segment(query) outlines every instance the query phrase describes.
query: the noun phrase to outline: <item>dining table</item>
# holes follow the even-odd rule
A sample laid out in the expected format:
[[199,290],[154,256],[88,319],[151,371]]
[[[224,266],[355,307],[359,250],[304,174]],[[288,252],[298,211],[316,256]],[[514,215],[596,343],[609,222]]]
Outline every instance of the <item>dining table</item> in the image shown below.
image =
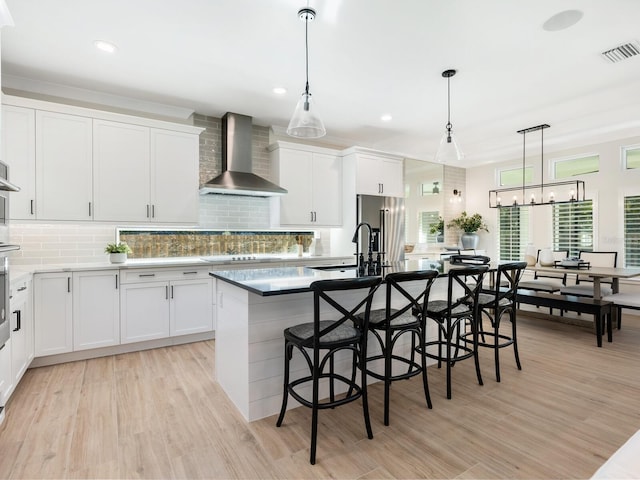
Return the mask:
[[527,266],[527,270],[538,272],[544,272],[563,273],[587,276],[593,281],[593,297],[596,301],[601,299],[601,291],[600,286],[603,279],[612,279],[612,293],[619,293],[619,287],[620,279],[627,279],[640,276],[640,268],[616,267],[602,267],[592,266],[588,268],[571,267],[567,267],[559,265],[549,266],[543,266],[536,264],[537,265]]

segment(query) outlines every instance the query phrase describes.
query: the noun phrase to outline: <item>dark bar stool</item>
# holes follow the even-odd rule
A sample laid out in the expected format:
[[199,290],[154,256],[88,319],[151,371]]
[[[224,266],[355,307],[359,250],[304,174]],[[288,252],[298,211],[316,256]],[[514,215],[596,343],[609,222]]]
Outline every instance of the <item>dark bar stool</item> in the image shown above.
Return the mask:
[[[362,397],[364,418],[368,439],[373,438],[368,411],[366,373],[367,333],[373,295],[382,281],[381,277],[363,277],[352,279],[324,280],[313,282],[310,287],[314,295],[314,321],[290,327],[284,330],[285,344],[284,389],[281,409],[276,425],[280,427],[284,418],[289,394],[302,405],[312,408],[312,418],[310,463],[315,465],[318,416],[318,410],[337,407]],[[290,381],[290,364],[294,347],[302,354],[309,368],[309,375]],[[352,365],[351,378],[347,378],[334,370],[335,353],[346,350],[352,352]],[[328,400],[319,401],[319,385],[320,379],[328,379],[330,391]],[[335,393],[335,381],[349,388],[344,397],[336,398]],[[340,304],[342,293],[353,290],[354,296],[349,296],[349,302],[354,307],[346,307]],[[312,400],[303,397],[299,391],[310,384],[312,388]],[[360,382],[356,381],[356,368],[360,368],[361,374]],[[338,320],[322,320],[329,315],[338,317]],[[325,352],[321,358],[321,351]]]
[[[474,357],[478,384],[483,385],[480,369],[477,346],[478,340],[478,297],[481,289],[484,276],[488,269],[488,265],[462,265],[449,268],[448,275],[448,287],[447,300],[440,300],[430,301],[427,306],[427,319],[435,320],[438,330],[438,339],[425,342],[422,347],[425,356],[437,360],[439,369],[443,361],[446,365],[447,399],[451,399],[451,367],[458,361]],[[465,320],[471,328],[472,342],[465,342],[461,337],[461,326],[465,327]],[[437,353],[430,352],[430,347],[437,347]],[[467,277],[471,277],[472,282],[466,283]]]
[[[410,378],[422,372],[423,386],[428,409],[432,407],[428,386],[426,363],[426,357],[421,353],[420,363],[415,358],[416,346],[424,344],[425,338],[424,320],[426,316],[426,310],[430,289],[438,274],[436,270],[426,270],[422,271],[390,273],[385,276],[386,288],[386,304],[384,309],[371,310],[369,329],[376,338],[381,349],[381,353],[367,358],[367,373],[371,376],[384,382],[384,424],[389,426],[389,409],[390,387],[393,381]],[[405,338],[407,334],[411,336],[411,357],[407,358],[394,353],[394,348],[400,338]],[[417,281],[424,282],[419,292],[415,294],[410,293],[402,284]],[[375,372],[370,367],[371,361],[384,359],[384,373]],[[407,365],[406,371],[395,375],[391,374],[394,362]],[[392,307],[394,293],[403,301]]]
[[[479,306],[480,312],[478,329],[479,333],[478,346],[494,349],[496,381],[500,382],[499,349],[513,345],[514,352],[517,368],[521,371],[521,366],[517,347],[516,324],[516,314],[517,304],[516,300],[517,290],[527,264],[526,262],[512,262],[499,265],[497,269],[497,278],[496,285],[501,286],[492,291],[483,291],[479,296]],[[501,319],[507,314],[511,324],[511,335],[499,331]],[[483,321],[485,317],[489,320],[493,331],[484,331]],[[468,342],[469,333],[463,335]],[[494,340],[491,342],[486,340],[486,336]]]

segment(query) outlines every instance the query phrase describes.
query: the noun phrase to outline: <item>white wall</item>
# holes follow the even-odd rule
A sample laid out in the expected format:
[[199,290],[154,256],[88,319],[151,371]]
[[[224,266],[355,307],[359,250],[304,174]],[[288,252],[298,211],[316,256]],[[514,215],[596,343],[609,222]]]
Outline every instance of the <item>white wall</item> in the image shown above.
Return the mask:
[[[624,170],[621,155],[623,146],[640,145],[640,135],[615,141],[585,146],[544,155],[545,171],[545,183],[550,181],[551,162],[554,160],[583,155],[596,154],[600,155],[600,172],[583,175],[576,178],[585,181],[586,198],[594,201],[594,250],[619,251],[618,266],[624,266],[623,211],[623,196],[631,194],[640,194],[640,170]],[[522,158],[510,161],[467,169],[466,194],[465,198],[467,211],[482,214],[489,226],[490,234],[481,235],[481,248],[485,248],[492,258],[497,258],[497,220],[498,210],[489,208],[488,190],[497,188],[497,170],[507,168],[522,168]],[[530,242],[537,248],[550,247],[552,243],[551,206],[530,207]],[[534,167],[534,178],[532,183],[539,183],[541,174],[540,155],[539,150],[533,156],[527,157],[526,164]]]

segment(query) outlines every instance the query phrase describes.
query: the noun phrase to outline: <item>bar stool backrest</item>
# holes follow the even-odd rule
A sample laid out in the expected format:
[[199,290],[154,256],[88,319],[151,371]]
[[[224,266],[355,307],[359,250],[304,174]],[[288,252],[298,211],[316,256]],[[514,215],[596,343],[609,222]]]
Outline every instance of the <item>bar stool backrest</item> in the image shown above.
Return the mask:
[[[439,274],[437,270],[422,270],[420,271],[388,273],[385,278],[386,286],[386,318],[388,323],[410,310],[413,312],[419,312],[425,319],[427,304],[431,286]],[[417,295],[409,292],[400,284],[412,281],[425,281],[424,288]],[[396,306],[393,305],[393,291],[398,291],[406,301],[403,307],[399,308],[392,313],[392,311]]]
[[[478,307],[478,298],[486,272],[488,271],[488,265],[465,265],[458,268],[450,268],[448,272],[448,291],[447,302],[448,300],[447,310],[450,314],[458,305],[473,305],[474,309]],[[461,288],[463,293],[461,296],[454,291],[458,288]],[[467,283],[468,277],[472,277],[472,282]]]
[[[314,294],[314,334],[304,346],[312,347],[318,344],[320,338],[349,320],[353,322],[354,326],[363,332],[367,331],[373,296],[383,279],[378,276],[371,276],[351,279],[320,280],[311,283],[310,288]],[[348,307],[343,306],[336,298],[336,292],[342,292],[350,290],[361,290],[367,288],[366,294],[354,301],[355,305]],[[331,317],[332,323],[321,329],[321,306],[323,302],[333,308],[332,313],[339,313],[339,318]],[[357,313],[362,313],[364,308],[364,315],[358,317]]]
[[459,255],[452,255],[450,258],[450,264],[457,265],[461,264],[480,265],[485,265],[490,263],[490,257],[482,255],[465,255],[461,254]]
[[501,287],[495,289],[495,305],[499,305],[501,300],[505,299],[514,305],[518,286],[528,262],[522,262],[511,262],[498,265],[497,272],[496,285]]

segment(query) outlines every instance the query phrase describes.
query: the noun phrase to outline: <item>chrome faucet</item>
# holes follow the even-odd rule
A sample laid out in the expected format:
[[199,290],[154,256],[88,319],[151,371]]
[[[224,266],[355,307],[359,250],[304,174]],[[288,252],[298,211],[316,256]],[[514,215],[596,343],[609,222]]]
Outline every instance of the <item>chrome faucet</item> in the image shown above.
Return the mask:
[[364,275],[366,270],[366,275],[375,275],[377,269],[375,264],[373,260],[372,251],[372,230],[370,224],[365,222],[360,222],[356,227],[352,240],[353,243],[358,243],[358,234],[361,227],[366,226],[368,231],[368,255],[366,263],[364,260],[364,256],[363,252],[360,252],[357,261],[358,267],[358,271],[359,275]]

